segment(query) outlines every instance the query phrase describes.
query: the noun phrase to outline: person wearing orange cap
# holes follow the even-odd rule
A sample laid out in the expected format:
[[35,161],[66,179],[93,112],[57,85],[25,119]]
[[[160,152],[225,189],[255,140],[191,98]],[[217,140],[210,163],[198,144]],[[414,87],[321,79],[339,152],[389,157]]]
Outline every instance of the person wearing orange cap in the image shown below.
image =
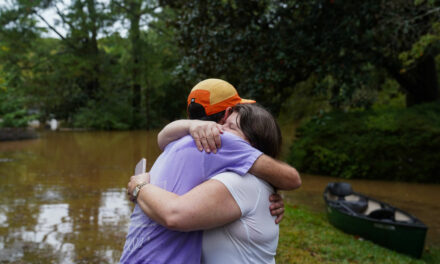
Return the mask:
[[[222,133],[221,123],[223,125],[232,112],[232,107],[238,104],[252,104],[257,102],[255,100],[243,99],[239,96],[237,90],[229,83],[223,80],[211,78],[201,81],[192,88],[187,100],[188,105],[187,110],[189,119],[183,119],[172,122],[163,128],[158,135],[158,145],[163,150],[169,143],[186,135],[190,134],[193,138],[197,147],[200,151],[204,150],[208,153],[212,152],[216,154],[217,148],[221,148],[221,141],[220,136]],[[255,163],[250,172],[256,176],[268,182],[278,189],[285,190],[291,190],[299,187],[300,180],[299,175],[296,169],[283,162],[271,158],[266,155],[262,155]],[[283,211],[278,204],[274,206],[279,210],[274,213],[278,216],[278,212]],[[281,220],[277,218],[277,223]]]
[[240,98],[235,88],[229,83],[220,79],[207,79],[200,82],[191,90],[187,101],[188,107],[188,117],[191,119],[206,120],[223,123],[223,119],[225,112],[228,107],[232,107],[238,104],[255,103],[257,102],[254,100],[244,99]]

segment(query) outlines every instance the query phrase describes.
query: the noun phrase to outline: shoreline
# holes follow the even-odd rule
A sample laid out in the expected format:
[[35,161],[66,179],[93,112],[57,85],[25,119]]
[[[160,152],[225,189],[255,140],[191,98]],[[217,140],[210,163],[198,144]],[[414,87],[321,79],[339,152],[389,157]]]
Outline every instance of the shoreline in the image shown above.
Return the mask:
[[35,139],[39,137],[38,133],[33,129],[29,128],[0,128],[0,142],[3,141],[14,141],[18,140]]

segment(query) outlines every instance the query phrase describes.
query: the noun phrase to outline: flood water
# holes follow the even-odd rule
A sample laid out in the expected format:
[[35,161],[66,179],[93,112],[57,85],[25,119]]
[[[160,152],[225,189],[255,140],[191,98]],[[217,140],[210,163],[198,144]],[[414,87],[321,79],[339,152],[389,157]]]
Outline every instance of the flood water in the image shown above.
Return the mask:
[[[129,177],[133,172],[134,166],[141,157],[147,157],[149,169],[160,152],[156,142],[157,131],[133,131],[129,132],[44,132],[39,139],[13,142],[0,142],[0,263],[117,263],[121,254],[128,226],[129,217],[133,207],[126,197],[125,188]],[[429,226],[428,243],[440,244],[440,185],[431,185],[352,180],[351,182],[355,190],[370,195],[399,207],[417,216]],[[303,185],[299,191],[285,192],[286,201],[291,204],[304,204],[316,211],[324,212],[322,193],[326,183],[335,179],[326,177],[303,175]]]

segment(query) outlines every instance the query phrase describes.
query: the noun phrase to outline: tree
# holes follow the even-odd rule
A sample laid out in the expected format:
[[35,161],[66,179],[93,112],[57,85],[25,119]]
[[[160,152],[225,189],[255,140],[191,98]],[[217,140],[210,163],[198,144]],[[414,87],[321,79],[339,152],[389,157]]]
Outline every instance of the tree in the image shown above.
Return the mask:
[[[151,21],[156,17],[159,7],[156,1],[130,0],[112,0],[111,4],[116,13],[121,14],[124,19],[128,20],[130,25],[129,29],[129,33],[131,61],[131,76],[132,98],[132,105],[133,109],[132,118],[132,127],[139,127],[141,115],[141,98],[142,82],[141,77],[145,75],[140,73],[144,70],[148,59],[144,54],[144,47],[146,44],[141,37],[141,26],[148,26]],[[146,117],[148,125],[149,123],[149,112],[147,106]],[[146,100],[148,102],[148,94]],[[147,95],[148,93],[148,86],[147,88]],[[141,23],[145,21],[143,25]]]
[[[440,51],[440,32],[439,28],[440,14],[439,1],[393,0],[395,1],[365,1],[358,3],[342,1],[318,1],[320,6],[314,14],[310,16],[308,24],[314,25],[315,44],[317,54],[328,54],[327,58],[322,57],[316,67],[325,74],[332,74],[344,81],[338,83],[351,83],[342,76],[350,76],[361,83],[365,83],[370,74],[365,75],[365,66],[369,64],[374,66],[373,70],[386,71],[390,77],[395,79],[406,93],[408,106],[433,101],[440,99],[438,90],[437,71],[434,58]],[[352,81],[352,87],[356,88],[356,83]],[[349,96],[353,91],[348,91]]]
[[289,72],[283,68],[288,66],[284,64],[282,51],[277,49],[273,41],[274,35],[272,18],[270,12],[272,7],[269,1],[161,1],[161,5],[169,5],[178,15],[168,23],[177,29],[177,38],[178,44],[184,55],[177,69],[179,79],[184,80],[187,87],[191,87],[198,81],[211,77],[224,78],[236,86],[242,96],[254,98],[265,105],[271,107],[276,113],[282,101],[283,95],[287,93],[291,87],[287,83],[298,82],[302,77],[298,72],[293,70]]
[[[371,77],[384,70],[401,85],[407,94],[409,105],[435,100],[439,99],[435,64],[432,59],[438,53],[439,41],[438,24],[440,13],[438,1],[418,1],[406,0],[353,2],[333,0],[293,1],[284,0],[276,1],[255,0],[251,1],[170,1],[162,0],[161,5],[168,5],[175,10],[178,15],[170,24],[178,31],[179,46],[185,55],[179,65],[180,75],[190,83],[208,77],[223,77],[235,85],[243,95],[253,97],[277,113],[280,106],[292,91],[296,84],[314,75],[318,76],[317,89],[321,88],[331,92],[331,102],[334,107],[340,107],[344,100],[349,100],[356,90],[369,84]],[[415,51],[422,49],[422,53],[415,57]]]
[[[26,79],[31,84],[25,92],[43,95],[47,98],[52,98],[50,110],[58,117],[67,119],[71,118],[72,114],[91,100],[99,100],[100,88],[109,66],[99,47],[98,40],[99,34],[105,34],[114,21],[105,4],[92,0],[79,0],[71,1],[69,5],[65,4],[61,1],[28,1],[16,0],[3,7],[1,11],[3,25],[7,26],[3,28],[2,35],[9,41],[30,47],[22,52],[12,51],[13,55],[25,53],[29,62],[26,69],[32,73]],[[50,40],[41,40],[40,33],[50,31],[59,37],[59,41],[55,40],[49,45]],[[58,18],[54,21],[48,21],[44,15],[44,11],[50,9],[55,10]],[[33,39],[23,36],[19,37],[10,35],[11,32],[19,31],[34,32]],[[19,64],[23,73],[23,64]],[[23,25],[22,21],[30,21]],[[60,27],[64,28],[65,32],[61,31]],[[9,58],[7,63],[13,63]],[[25,89],[21,85],[19,89]]]

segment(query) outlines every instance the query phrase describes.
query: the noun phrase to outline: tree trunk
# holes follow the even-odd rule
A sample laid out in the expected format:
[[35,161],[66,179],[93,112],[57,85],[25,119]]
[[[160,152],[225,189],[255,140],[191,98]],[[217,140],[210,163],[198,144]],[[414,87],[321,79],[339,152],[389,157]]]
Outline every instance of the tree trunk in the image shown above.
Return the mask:
[[91,61],[92,65],[93,65],[91,74],[89,79],[86,85],[88,94],[90,99],[96,99],[100,84],[98,78],[100,74],[99,57],[99,52],[97,38],[97,24],[96,17],[97,17],[95,5],[95,0],[87,0],[87,8],[89,13],[89,17],[91,20],[90,28],[91,32],[91,38],[87,40],[85,50],[86,48],[87,59]]
[[142,56],[142,49],[140,41],[140,29],[139,27],[141,15],[141,1],[130,1],[129,6],[130,14],[129,12],[130,23],[130,27],[129,36],[131,44],[132,68],[131,72],[132,78],[132,108],[133,108],[132,112],[133,116],[132,121],[132,126],[136,128],[139,127],[139,121],[141,104],[140,106],[141,98],[141,89],[140,72]]

